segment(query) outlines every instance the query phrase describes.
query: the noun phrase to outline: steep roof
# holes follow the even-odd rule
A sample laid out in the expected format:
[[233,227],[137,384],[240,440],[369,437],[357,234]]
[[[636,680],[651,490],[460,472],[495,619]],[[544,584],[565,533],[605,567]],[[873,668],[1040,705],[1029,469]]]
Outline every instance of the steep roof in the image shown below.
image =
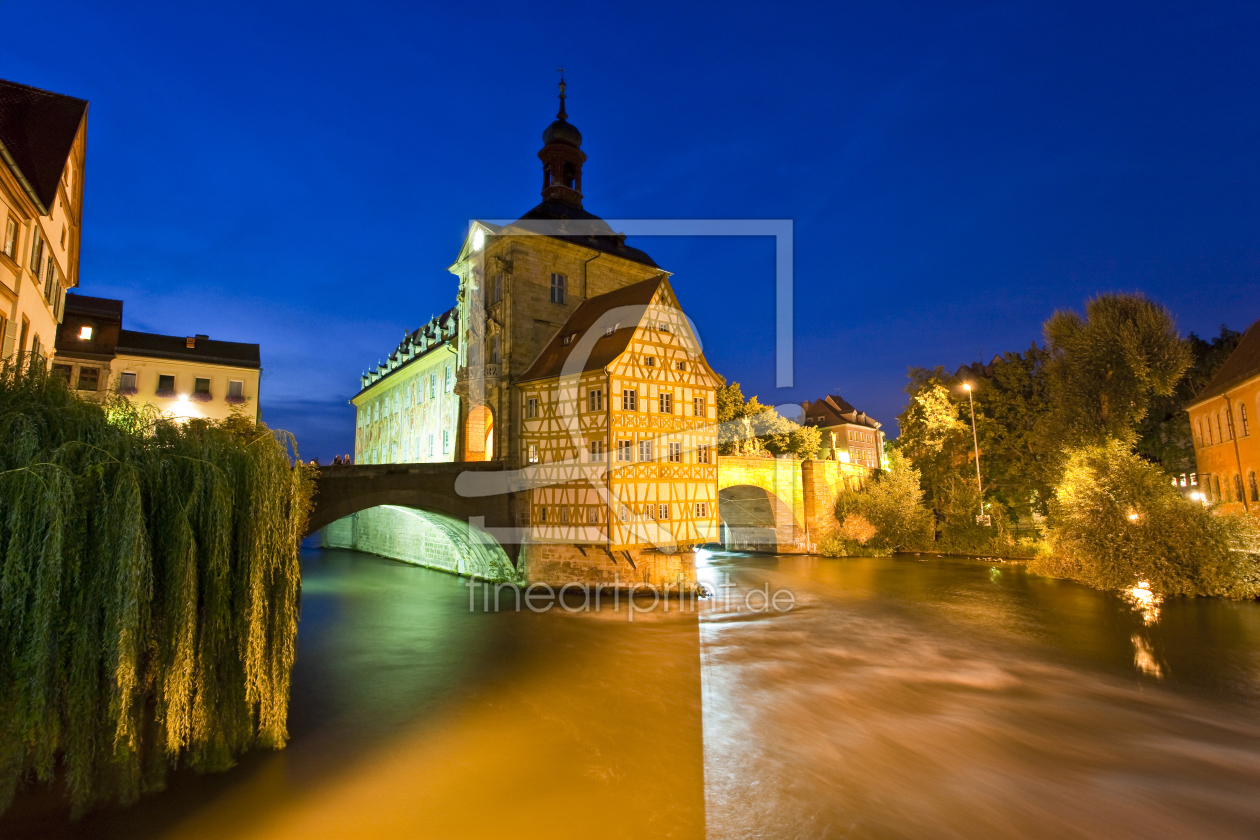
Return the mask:
[[[834,425],[851,424],[864,426],[874,429],[880,429],[882,424],[862,412],[858,411],[839,395],[828,395],[822,399],[801,405],[806,414],[804,425],[824,427]],[[822,421],[815,419],[820,416],[825,417]]]
[[67,292],[65,296],[65,311],[67,316],[78,315],[116,320],[121,321],[123,310],[123,301],[119,300],[96,297]]
[[[601,218],[592,214],[580,207],[558,199],[547,199],[522,216],[514,225],[528,230],[535,229],[541,234],[616,256],[655,268],[659,267],[649,255],[638,249],[625,245],[625,235],[618,234]],[[531,222],[558,222],[559,232],[550,224],[531,226]],[[573,233],[565,233],[565,228],[572,227]]]
[[203,337],[194,337],[194,347],[187,347],[187,337],[168,336],[120,329],[116,352],[122,354],[232,365],[240,367],[261,368],[259,345],[253,344],[213,340]]
[[87,101],[0,79],[0,154],[15,168],[43,213],[47,213],[53,205],[59,180],[88,106]]
[[1204,400],[1220,396],[1231,387],[1260,374],[1260,321],[1256,321],[1246,330],[1238,345],[1203,390],[1190,405],[1196,405]]
[[[590,371],[604,368],[624,352],[657,291],[665,280],[664,274],[585,300],[574,312],[518,381],[536,380],[560,375],[571,352],[583,345],[582,336],[605,317],[616,318],[612,311],[620,307],[632,307],[627,317],[606,325],[615,327],[611,334],[601,333],[594,341],[580,371]],[[572,337],[567,345],[563,340]]]

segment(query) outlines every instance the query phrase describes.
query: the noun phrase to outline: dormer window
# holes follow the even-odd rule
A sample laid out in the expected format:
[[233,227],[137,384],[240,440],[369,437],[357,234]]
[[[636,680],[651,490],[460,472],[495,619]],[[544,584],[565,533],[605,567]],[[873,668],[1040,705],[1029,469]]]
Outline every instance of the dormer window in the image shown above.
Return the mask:
[[93,327],[86,325],[80,327],[78,338],[82,340],[91,340],[93,336]]
[[616,330],[616,326],[608,326],[605,330],[604,334],[607,338],[607,336],[612,336]]
[[670,325],[667,323],[660,323],[658,326],[658,331],[668,333],[671,331]]
[[652,356],[646,356],[645,359],[645,365],[649,367],[656,367],[656,357]]
[[562,344],[566,346],[571,343],[576,334],[572,334],[562,337]]
[[677,361],[676,364],[676,369],[679,371],[686,371],[686,361]]

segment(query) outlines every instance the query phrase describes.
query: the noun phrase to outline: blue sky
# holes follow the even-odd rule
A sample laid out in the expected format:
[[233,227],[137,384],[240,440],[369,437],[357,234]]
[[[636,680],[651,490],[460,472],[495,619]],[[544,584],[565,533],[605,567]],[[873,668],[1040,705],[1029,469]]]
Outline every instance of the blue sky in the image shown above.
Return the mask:
[[357,373],[388,353],[404,332],[454,304],[455,279],[448,273],[469,218],[515,218],[538,202],[540,134],[555,113],[556,66],[567,67],[569,117],[584,133],[586,209],[608,218],[791,218],[796,234],[795,388],[774,388],[772,240],[634,240],[668,270],[717,370],[766,402],[783,403],[837,392],[893,428],[908,366],[956,365],[1031,343],[1048,315],[1102,291],[1142,291],[1170,307],[1183,330],[1214,335],[1222,322],[1240,330],[1260,315],[1260,10],[1250,3],[1096,3],[556,4],[220,3],[212,5],[66,2],[56,6],[0,0],[6,31],[43,35],[8,38],[0,51],[0,77],[90,99],[81,292],[124,298],[129,328],[261,343],[265,420],[295,432],[306,457],[351,449]]

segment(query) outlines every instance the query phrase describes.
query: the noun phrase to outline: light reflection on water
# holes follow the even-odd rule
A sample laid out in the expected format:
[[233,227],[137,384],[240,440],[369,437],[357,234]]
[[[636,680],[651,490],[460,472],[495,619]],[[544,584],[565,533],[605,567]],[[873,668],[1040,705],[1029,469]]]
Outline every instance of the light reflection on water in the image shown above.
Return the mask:
[[[303,598],[289,748],[280,754],[254,753],[226,775],[175,779],[172,789],[124,812],[104,812],[72,827],[28,799],[22,819],[0,822],[0,838],[174,838],[705,837],[1251,837],[1260,823],[1260,604],[1104,592],[1028,575],[1018,566],[932,558],[761,557],[713,553],[698,572],[720,595],[703,602],[701,612],[613,613],[468,613],[469,590],[454,577],[350,552],[330,551],[303,555]],[[747,594],[782,591],[796,598],[791,611],[749,612]]]

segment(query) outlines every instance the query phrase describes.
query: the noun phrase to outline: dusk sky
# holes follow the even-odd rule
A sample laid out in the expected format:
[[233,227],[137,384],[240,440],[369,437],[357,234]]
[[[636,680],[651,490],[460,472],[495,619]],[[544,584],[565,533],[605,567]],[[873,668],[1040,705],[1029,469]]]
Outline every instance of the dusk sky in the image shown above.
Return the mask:
[[583,132],[585,208],[608,219],[792,219],[795,226],[795,388],[774,388],[773,240],[631,238],[667,270],[716,370],[770,404],[840,394],[894,431],[908,366],[956,365],[1029,346],[1050,314],[1103,291],[1141,291],[1170,307],[1183,331],[1214,336],[1223,322],[1239,330],[1260,317],[1260,12],[1255,3],[1070,3],[596,4],[172,3],[0,2],[8,36],[0,50],[0,77],[90,100],[80,293],[124,299],[126,328],[260,343],[264,421],[297,434],[303,458],[352,451],[357,374],[386,356],[407,331],[455,304],[454,263],[469,220],[515,218],[539,202],[541,132],[556,115],[556,67],[566,67],[569,118]]

